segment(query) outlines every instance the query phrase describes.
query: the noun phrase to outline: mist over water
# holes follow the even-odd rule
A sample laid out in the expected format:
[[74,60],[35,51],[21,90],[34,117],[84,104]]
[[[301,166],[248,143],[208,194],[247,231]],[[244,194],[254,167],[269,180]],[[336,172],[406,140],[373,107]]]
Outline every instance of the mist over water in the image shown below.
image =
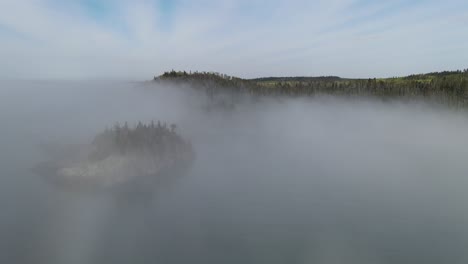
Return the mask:
[[[7,263],[331,263],[467,263],[468,259],[468,196],[466,191],[468,184],[468,119],[465,112],[457,112],[416,102],[405,103],[323,97],[308,99],[267,99],[242,101],[232,110],[206,111],[207,97],[190,90],[173,87],[158,87],[152,84],[113,82],[0,82],[0,262]],[[87,143],[99,132],[118,121],[132,123],[159,120],[177,124],[179,133],[193,144],[197,157],[191,172],[167,186],[157,187],[153,200],[140,203],[126,203],[105,195],[87,195],[59,190],[31,172],[32,166],[62,154],[59,146],[69,143]]]

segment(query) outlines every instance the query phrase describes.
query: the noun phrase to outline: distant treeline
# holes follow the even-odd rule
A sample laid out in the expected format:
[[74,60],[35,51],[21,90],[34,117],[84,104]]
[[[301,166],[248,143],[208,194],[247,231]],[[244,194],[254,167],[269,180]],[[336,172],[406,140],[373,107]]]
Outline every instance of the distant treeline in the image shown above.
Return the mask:
[[286,82],[295,81],[299,82],[316,81],[338,81],[343,80],[343,79],[337,76],[328,76],[310,77],[306,77],[300,76],[298,77],[266,77],[254,79],[251,79],[251,81],[260,82]]
[[153,79],[156,81],[165,81],[187,83],[205,90],[210,94],[214,94],[221,90],[238,91],[258,95],[310,96],[327,94],[331,95],[356,96],[370,96],[384,98],[420,98],[457,107],[468,106],[468,69],[463,70],[438,72],[411,75],[404,77],[360,79],[345,79],[335,76],[309,77],[273,77],[253,79],[243,79],[214,72],[186,72],[174,71],[166,72],[162,75]]

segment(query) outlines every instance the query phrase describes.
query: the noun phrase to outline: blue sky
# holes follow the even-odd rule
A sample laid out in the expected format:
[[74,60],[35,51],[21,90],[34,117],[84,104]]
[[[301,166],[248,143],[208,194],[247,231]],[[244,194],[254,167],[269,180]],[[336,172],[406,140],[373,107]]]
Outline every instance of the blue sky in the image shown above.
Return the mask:
[[383,77],[441,70],[468,68],[468,1],[462,0],[437,1],[433,0],[309,0],[271,1],[259,0],[194,1],[184,0],[13,0],[0,0],[0,78],[7,79],[25,78],[34,79],[146,79],[165,70],[172,69],[217,71],[243,77],[292,75],[297,76],[338,75],[346,77]]

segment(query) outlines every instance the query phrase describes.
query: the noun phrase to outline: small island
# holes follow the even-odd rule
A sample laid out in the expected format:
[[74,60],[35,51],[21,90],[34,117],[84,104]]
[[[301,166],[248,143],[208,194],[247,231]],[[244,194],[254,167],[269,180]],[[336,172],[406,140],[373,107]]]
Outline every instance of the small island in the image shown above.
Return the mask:
[[169,125],[160,122],[145,124],[139,122],[136,126],[130,127],[127,123],[123,125],[117,124],[112,128],[108,129],[96,136],[92,142],[84,147],[75,151],[84,153],[73,157],[64,157],[63,159],[46,162],[37,166],[34,171],[49,181],[60,187],[73,190],[131,189],[139,191],[137,187],[143,187],[147,190],[152,188],[156,184],[160,183],[181,174],[185,173],[194,159],[194,152],[191,144],[180,136],[176,131],[176,124]]

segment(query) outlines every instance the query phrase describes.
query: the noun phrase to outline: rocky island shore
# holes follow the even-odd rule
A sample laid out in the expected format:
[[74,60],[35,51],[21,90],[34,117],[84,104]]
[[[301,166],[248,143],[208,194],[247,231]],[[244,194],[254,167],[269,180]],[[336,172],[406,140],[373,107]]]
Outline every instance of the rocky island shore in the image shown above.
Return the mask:
[[42,163],[35,168],[35,172],[57,186],[70,190],[113,190],[117,189],[138,191],[142,189],[148,190],[165,181],[169,180],[187,172],[194,159],[195,155],[191,144],[176,133],[176,126],[152,122],[148,124],[139,123],[132,128],[126,123],[122,125],[118,124],[96,136],[91,143],[76,149],[76,155]]

